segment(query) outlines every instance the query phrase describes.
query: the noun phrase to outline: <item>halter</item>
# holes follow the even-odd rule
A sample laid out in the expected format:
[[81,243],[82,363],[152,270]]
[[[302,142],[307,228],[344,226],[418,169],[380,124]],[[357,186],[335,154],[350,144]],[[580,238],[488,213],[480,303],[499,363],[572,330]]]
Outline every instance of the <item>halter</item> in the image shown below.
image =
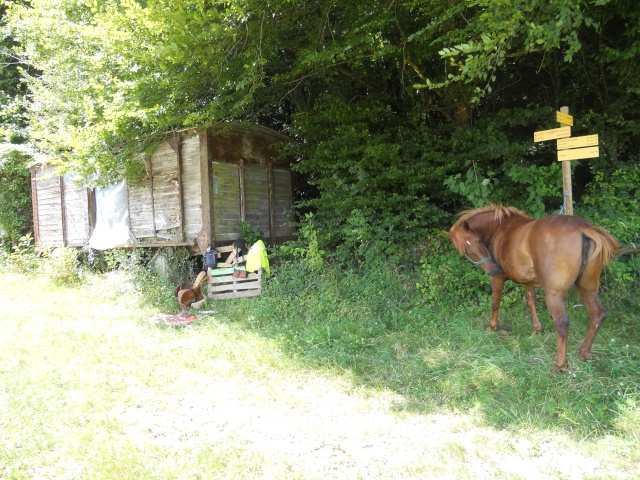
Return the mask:
[[492,277],[499,274],[500,273],[502,273],[502,268],[497,264],[493,258],[489,255],[483,258],[478,261],[473,261],[465,252],[464,256],[470,261],[476,265],[479,266],[489,261],[492,261],[498,269],[500,271],[492,273],[486,272],[488,275]]
[[477,261],[474,261],[465,254],[465,257],[473,263],[478,266],[479,266],[488,261],[493,261],[493,259],[489,256],[483,258],[476,262]]

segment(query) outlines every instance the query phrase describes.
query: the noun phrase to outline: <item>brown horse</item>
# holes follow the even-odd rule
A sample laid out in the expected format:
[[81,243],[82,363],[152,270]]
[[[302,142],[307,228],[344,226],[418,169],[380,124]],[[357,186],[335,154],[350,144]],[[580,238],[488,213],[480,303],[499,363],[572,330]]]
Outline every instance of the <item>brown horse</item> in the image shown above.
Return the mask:
[[488,330],[498,330],[498,312],[505,281],[509,280],[525,285],[527,302],[533,316],[534,335],[542,331],[535,308],[535,287],[544,288],[547,308],[552,315],[557,336],[557,357],[552,369],[553,373],[567,368],[566,350],[569,321],[564,302],[565,293],[574,283],[588,313],[590,324],[586,337],[579,350],[579,358],[584,361],[591,359],[591,348],[595,337],[607,315],[598,300],[599,280],[603,265],[607,265],[618,251],[618,242],[604,230],[579,217],[558,215],[544,217],[536,220],[516,208],[491,205],[487,207],[464,212],[447,234],[459,252],[481,267],[489,275],[492,289],[492,317]]

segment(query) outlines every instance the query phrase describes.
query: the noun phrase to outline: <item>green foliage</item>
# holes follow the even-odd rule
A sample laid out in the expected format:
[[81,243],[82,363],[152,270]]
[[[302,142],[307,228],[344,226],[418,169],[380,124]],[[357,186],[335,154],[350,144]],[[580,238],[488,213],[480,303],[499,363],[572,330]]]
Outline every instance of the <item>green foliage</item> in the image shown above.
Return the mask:
[[274,0],[269,2],[232,0],[210,7],[193,0],[176,3],[165,0],[142,2],[56,0],[9,3],[4,33],[24,67],[23,79],[30,92],[26,105],[34,148],[99,184],[141,171],[138,153],[155,144],[159,132],[186,127],[204,127],[227,119],[267,124],[295,137],[289,151],[297,158],[296,169],[303,181],[298,193],[300,213],[313,211],[319,249],[358,264],[401,257],[406,245],[414,245],[431,228],[443,228],[457,210],[492,202],[518,206],[536,216],[558,209],[563,200],[553,143],[532,144],[533,131],[555,126],[553,111],[568,104],[576,119],[574,134],[600,133],[603,157],[587,161],[573,182],[577,202],[594,175],[637,162],[640,149],[640,66],[637,62],[640,9],[634,0],[540,2],[536,0],[455,2],[412,0],[399,3]]
[[290,256],[299,260],[302,267],[308,272],[312,274],[319,274],[323,270],[324,264],[325,251],[319,248],[318,236],[314,221],[314,217],[312,213],[307,213],[297,232],[298,241],[294,242],[289,242],[281,246],[280,250],[285,257]]
[[[539,218],[553,209],[554,200],[558,209],[563,202],[562,187],[562,167],[558,161],[547,166],[543,166],[514,164],[507,172],[508,177],[514,184],[523,186],[525,191],[528,195],[524,203],[522,208],[535,218]],[[513,205],[521,206],[521,202],[514,202]]]
[[582,210],[579,214],[608,230],[622,245],[640,245],[640,167],[636,164],[627,164],[607,175],[602,171],[597,172],[589,185],[589,190],[581,197]]
[[131,250],[117,248],[100,251],[89,248],[86,255],[88,264],[96,271],[101,273],[118,270],[129,270],[133,266],[132,257],[130,256]]
[[10,247],[20,241],[23,236],[32,230],[33,223],[32,215],[30,173],[27,167],[28,156],[13,148],[0,155],[0,238],[3,238],[5,247]]
[[[589,190],[582,198],[581,210],[577,214],[586,218],[609,231],[619,242],[622,247],[629,247],[640,248],[640,167],[636,164],[630,164],[618,169],[609,175],[605,176],[604,172],[597,172],[589,186]],[[638,254],[620,256],[613,261],[603,277],[605,288],[618,293],[622,298],[627,297],[631,298],[640,292],[640,258]],[[603,209],[604,204],[607,208]]]
[[250,221],[246,220],[248,221],[241,222],[239,228],[239,233],[240,237],[245,241],[248,247],[250,247],[256,242],[260,240],[264,241],[264,235],[262,231],[259,226],[252,227]]
[[41,261],[41,253],[36,248],[33,241],[33,237],[29,232],[27,235],[20,237],[19,241],[12,246],[10,253],[0,250],[0,253],[5,263],[16,268],[21,272],[25,273],[32,272],[39,268]]
[[[174,288],[183,283],[193,283],[199,271],[197,257],[192,254],[188,248],[180,247],[174,248],[166,248],[156,249],[155,256],[162,256],[165,260],[167,267],[166,271],[167,275],[167,279]],[[163,272],[158,272],[162,274]]]
[[442,184],[442,174],[449,166],[451,159],[440,151],[443,144],[438,136],[415,118],[399,119],[392,109],[366,98],[356,103],[347,104],[343,98],[326,94],[316,103],[314,115],[296,119],[296,132],[313,132],[313,140],[307,143],[297,143],[291,146],[292,153],[305,159],[295,166],[297,171],[310,177],[309,183],[321,193],[318,197],[300,202],[300,208],[313,208],[323,250],[335,250],[342,259],[355,259],[360,262],[372,254],[379,257],[392,254],[395,244],[410,243],[423,234],[426,227],[446,217],[441,206],[435,204],[433,198],[447,194]]
[[42,272],[49,277],[53,284],[60,286],[65,286],[69,287],[79,284],[82,278],[82,273],[79,255],[79,251],[75,248],[65,247],[58,247],[48,251],[45,259],[42,264]]
[[458,253],[444,233],[433,233],[425,238],[427,251],[421,256],[420,265],[417,273],[419,280],[416,285],[422,296],[421,300],[426,305],[432,305],[440,308],[473,304],[480,305],[485,309],[490,307],[490,288],[483,270],[474,266]]
[[11,50],[17,45],[13,37],[1,31],[5,24],[6,2],[0,5],[0,61],[2,65],[0,72],[0,143],[23,144],[26,138],[25,128],[26,124],[24,101],[25,86],[21,80],[21,72],[26,66],[17,61]]
[[478,208],[489,203],[493,189],[491,182],[491,178],[483,178],[479,177],[473,161],[467,161],[464,166],[467,167],[471,164],[472,168],[469,168],[463,178],[462,174],[458,173],[446,179],[444,183],[452,192],[460,195],[468,200],[474,208]]

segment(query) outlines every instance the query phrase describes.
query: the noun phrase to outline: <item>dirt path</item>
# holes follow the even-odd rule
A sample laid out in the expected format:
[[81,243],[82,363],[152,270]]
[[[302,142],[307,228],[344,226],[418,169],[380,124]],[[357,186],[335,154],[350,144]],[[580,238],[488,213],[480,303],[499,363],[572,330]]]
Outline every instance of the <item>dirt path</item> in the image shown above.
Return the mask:
[[600,461],[580,452],[573,441],[559,436],[528,438],[476,425],[471,418],[464,415],[415,415],[394,413],[403,400],[395,394],[353,391],[347,381],[329,380],[313,375],[284,380],[279,372],[268,372],[259,380],[228,374],[233,365],[221,362],[219,366],[222,375],[211,377],[199,375],[181,377],[180,394],[155,401],[164,404],[157,412],[153,410],[154,398],[120,414],[130,425],[126,435],[173,448],[196,449],[207,443],[223,450],[233,445],[259,465],[259,478],[350,479],[397,479],[460,478],[483,479],[504,478],[541,479],[626,478],[621,473],[612,471]]

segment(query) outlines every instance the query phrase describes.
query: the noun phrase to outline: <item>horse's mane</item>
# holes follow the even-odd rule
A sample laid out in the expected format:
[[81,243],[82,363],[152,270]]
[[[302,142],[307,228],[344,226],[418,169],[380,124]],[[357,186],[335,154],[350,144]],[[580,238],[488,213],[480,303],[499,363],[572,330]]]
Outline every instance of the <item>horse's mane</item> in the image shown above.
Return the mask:
[[498,227],[504,218],[509,218],[513,216],[517,216],[529,219],[532,217],[522,211],[514,207],[506,207],[501,205],[491,204],[484,207],[463,211],[460,215],[458,220],[452,227],[450,231],[449,237],[458,251],[462,253],[464,249],[462,232],[459,228],[461,224],[470,218],[482,213],[494,211],[494,223]]
[[514,215],[526,218],[533,218],[524,212],[514,207],[508,207],[494,204],[490,204],[484,207],[463,211],[460,215],[458,220],[454,226],[457,226],[468,219],[478,214],[490,211],[494,211],[494,222],[499,223],[505,218],[509,218]]

